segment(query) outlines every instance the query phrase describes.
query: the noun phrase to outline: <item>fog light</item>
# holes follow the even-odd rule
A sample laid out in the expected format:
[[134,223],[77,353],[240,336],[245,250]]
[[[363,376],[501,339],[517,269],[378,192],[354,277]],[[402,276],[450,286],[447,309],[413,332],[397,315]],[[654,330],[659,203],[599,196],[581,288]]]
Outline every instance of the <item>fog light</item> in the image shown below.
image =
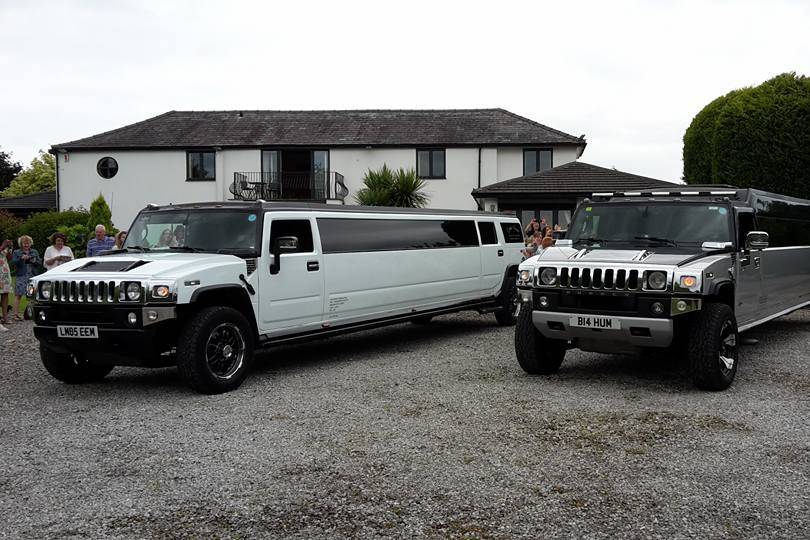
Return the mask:
[[548,298],[544,296],[540,296],[538,299],[538,302],[541,307],[545,308],[549,306],[549,302]]
[[651,310],[654,314],[659,315],[663,314],[664,312],[664,305],[660,302],[654,302],[651,306]]
[[681,300],[676,303],[676,308],[677,310],[682,312],[686,310],[687,308],[687,304],[685,301]]
[[150,321],[156,321],[158,318],[158,314],[157,312],[153,310],[149,310],[148,312],[147,310],[147,319]]
[[127,320],[130,325],[134,326],[137,322],[137,317],[136,313],[132,312],[130,312],[127,317]]
[[43,311],[39,311],[38,315],[38,319],[42,322],[45,322],[46,320],[46,313]]

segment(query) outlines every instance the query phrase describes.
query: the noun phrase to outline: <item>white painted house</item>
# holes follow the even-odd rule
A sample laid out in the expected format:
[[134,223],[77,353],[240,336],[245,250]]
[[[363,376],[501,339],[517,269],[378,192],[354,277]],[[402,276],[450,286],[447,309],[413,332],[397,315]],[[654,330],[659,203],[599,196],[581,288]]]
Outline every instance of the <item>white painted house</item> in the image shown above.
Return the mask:
[[496,200],[474,199],[471,192],[485,186],[578,160],[586,145],[584,138],[575,137],[499,108],[464,110],[239,111],[174,111],[97,135],[52,146],[51,151],[57,158],[58,208],[86,206],[100,193],[110,204],[117,227],[127,227],[138,211],[151,201],[158,204],[255,198],[320,201],[338,204],[352,204],[366,172],[386,164],[391,168],[414,168],[426,181],[431,207],[457,209],[495,209]]

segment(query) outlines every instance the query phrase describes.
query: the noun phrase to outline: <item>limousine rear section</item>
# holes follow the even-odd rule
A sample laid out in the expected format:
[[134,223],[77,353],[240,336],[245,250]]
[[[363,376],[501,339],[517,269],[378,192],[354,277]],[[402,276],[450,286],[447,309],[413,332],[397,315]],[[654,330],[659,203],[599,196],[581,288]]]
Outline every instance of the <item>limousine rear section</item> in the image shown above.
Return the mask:
[[233,202],[146,207],[133,221],[124,249],[64,264],[32,280],[30,291],[43,364],[55,378],[72,383],[100,380],[116,365],[157,366],[176,365],[187,384],[202,392],[213,393],[236,389],[248,374],[257,347],[314,339],[401,322],[428,323],[434,316],[467,309],[494,315],[499,325],[514,325],[517,302],[516,277],[523,237],[519,221],[511,216],[479,212],[370,208],[305,204]]

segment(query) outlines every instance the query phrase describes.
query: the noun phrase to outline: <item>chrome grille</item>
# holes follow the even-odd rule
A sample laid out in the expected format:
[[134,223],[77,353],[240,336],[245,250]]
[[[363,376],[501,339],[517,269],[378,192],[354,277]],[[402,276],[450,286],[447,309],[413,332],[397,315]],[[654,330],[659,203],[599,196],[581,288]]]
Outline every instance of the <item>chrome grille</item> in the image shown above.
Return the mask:
[[114,281],[88,280],[82,281],[53,281],[52,286],[51,301],[59,303],[118,303],[119,284]]
[[[565,266],[563,267],[556,267],[558,279],[554,287],[577,289],[600,290],[635,291],[645,290],[644,286],[647,273],[659,271],[664,272],[667,276],[668,285],[664,290],[670,290],[669,282],[670,274],[667,270],[659,268],[641,269],[625,268],[581,267]],[[539,281],[540,267],[535,277],[535,285],[542,287],[548,287]]]

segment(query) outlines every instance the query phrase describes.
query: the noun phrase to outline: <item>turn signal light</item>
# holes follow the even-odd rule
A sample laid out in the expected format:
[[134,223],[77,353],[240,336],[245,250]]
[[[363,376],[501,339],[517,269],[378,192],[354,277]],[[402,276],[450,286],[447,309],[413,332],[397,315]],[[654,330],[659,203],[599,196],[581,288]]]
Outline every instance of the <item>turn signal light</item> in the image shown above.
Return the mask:
[[680,285],[685,288],[690,288],[694,287],[697,283],[697,278],[694,276],[682,276],[680,280]]

